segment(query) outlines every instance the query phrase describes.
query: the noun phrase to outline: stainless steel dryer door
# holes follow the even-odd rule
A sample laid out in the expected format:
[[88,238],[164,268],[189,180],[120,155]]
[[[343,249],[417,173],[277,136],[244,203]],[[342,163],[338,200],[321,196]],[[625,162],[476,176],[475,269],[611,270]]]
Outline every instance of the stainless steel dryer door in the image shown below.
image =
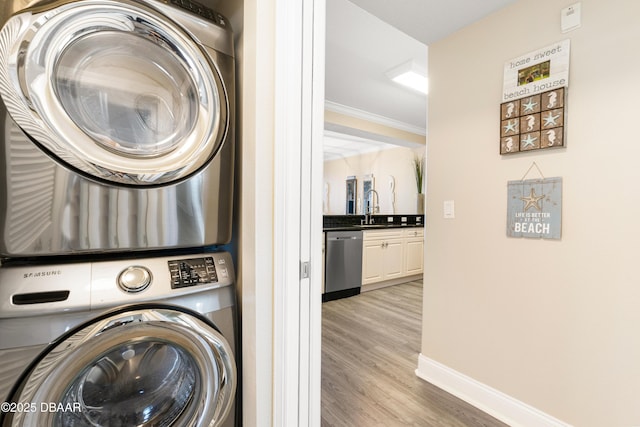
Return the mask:
[[75,329],[47,348],[20,379],[10,398],[15,405],[16,411],[3,411],[1,426],[219,426],[232,408],[237,380],[235,362],[228,343],[222,335],[202,318],[185,310],[162,306],[136,306],[113,311]]
[[160,185],[181,180],[203,168],[219,149],[228,125],[228,103],[222,81],[212,60],[188,32],[143,2],[131,0],[61,0],[25,10],[9,19],[0,32],[0,93],[9,113],[22,130],[46,152],[67,167],[99,181],[136,186]]

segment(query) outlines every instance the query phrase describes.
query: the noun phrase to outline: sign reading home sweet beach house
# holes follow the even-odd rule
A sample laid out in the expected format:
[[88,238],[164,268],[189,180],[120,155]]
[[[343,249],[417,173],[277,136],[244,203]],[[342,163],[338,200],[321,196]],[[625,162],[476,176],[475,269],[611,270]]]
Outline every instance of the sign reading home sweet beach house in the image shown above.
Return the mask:
[[500,155],[511,154],[527,151],[561,147],[565,146],[566,101],[569,78],[569,57],[570,45],[569,40],[564,40],[505,62],[502,101],[500,112]]
[[550,178],[508,181],[508,193],[507,236],[512,237],[555,239],[561,239],[562,193],[562,177],[557,177]]

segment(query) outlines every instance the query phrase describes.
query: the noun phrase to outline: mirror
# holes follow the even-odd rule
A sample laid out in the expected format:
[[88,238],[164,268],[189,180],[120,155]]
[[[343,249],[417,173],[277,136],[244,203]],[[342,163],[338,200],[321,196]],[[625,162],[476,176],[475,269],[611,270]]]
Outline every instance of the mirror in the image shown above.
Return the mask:
[[346,180],[346,215],[356,215],[356,204],[357,182],[355,176],[349,176]]
[[363,215],[368,213],[375,214],[376,212],[376,203],[379,201],[374,200],[375,188],[374,176],[371,174],[367,175],[363,178],[363,196],[362,213]]

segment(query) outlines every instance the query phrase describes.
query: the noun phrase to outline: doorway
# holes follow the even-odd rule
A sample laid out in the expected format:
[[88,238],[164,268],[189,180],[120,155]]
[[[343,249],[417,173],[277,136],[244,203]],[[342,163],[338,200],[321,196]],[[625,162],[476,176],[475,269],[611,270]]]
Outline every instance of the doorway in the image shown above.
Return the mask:
[[[365,194],[370,194],[361,184],[367,178],[374,186],[379,198],[372,204],[379,205],[379,214],[416,214],[416,185],[411,163],[415,155],[424,156],[426,145],[426,96],[398,86],[390,80],[386,72],[412,58],[426,69],[427,47],[380,20],[347,0],[326,0],[325,95],[325,119],[323,193],[323,213],[333,215],[346,215],[346,179],[352,175],[356,181],[355,214],[362,215],[366,204]],[[326,303],[339,307],[361,297],[373,298],[377,290],[354,297]],[[358,351],[357,342],[353,352],[366,352],[366,343]],[[398,285],[390,287],[398,291],[404,290]],[[416,366],[411,366],[410,376],[415,377],[413,371]],[[418,304],[421,310],[422,300],[419,295]],[[321,381],[326,382],[323,372]]]

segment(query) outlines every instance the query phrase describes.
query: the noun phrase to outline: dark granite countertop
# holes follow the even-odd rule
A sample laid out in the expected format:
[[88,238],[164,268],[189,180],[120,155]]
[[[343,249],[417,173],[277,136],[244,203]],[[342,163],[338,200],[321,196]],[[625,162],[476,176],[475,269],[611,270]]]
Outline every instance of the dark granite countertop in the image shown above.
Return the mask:
[[360,230],[364,231],[371,230],[379,230],[401,228],[424,228],[423,224],[391,224],[387,225],[379,224],[373,224],[371,225],[348,225],[328,227],[323,228],[323,232],[338,231],[355,231]]
[[369,216],[367,220],[371,224],[362,224],[365,219],[365,215],[323,215],[323,231],[348,231],[371,230],[405,228],[423,228],[425,217],[421,214],[378,214]]

